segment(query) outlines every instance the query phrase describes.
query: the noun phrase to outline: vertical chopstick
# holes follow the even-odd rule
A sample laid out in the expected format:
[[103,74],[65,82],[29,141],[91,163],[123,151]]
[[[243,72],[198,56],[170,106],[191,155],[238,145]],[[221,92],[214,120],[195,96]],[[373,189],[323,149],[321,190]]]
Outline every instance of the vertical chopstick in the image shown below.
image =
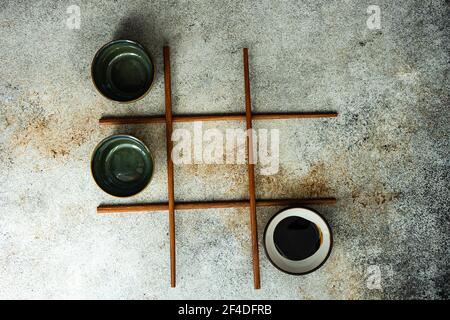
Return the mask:
[[243,51],[244,75],[245,100],[246,116],[247,138],[248,169],[249,185],[250,218],[250,222],[252,246],[253,269],[254,281],[254,289],[260,289],[260,275],[259,258],[258,239],[257,228],[256,205],[255,185],[254,168],[253,141],[252,130],[251,96],[250,90],[249,69],[248,48],[244,48]]
[[173,164],[171,156],[172,150],[172,141],[171,139],[173,127],[172,121],[171,98],[171,85],[170,62],[170,49],[168,46],[164,46],[163,50],[164,62],[164,73],[165,95],[165,109],[166,131],[167,164],[168,180],[168,198],[169,220],[170,253],[170,275],[171,287],[176,287],[176,267],[175,244],[175,217],[174,188],[174,183]]

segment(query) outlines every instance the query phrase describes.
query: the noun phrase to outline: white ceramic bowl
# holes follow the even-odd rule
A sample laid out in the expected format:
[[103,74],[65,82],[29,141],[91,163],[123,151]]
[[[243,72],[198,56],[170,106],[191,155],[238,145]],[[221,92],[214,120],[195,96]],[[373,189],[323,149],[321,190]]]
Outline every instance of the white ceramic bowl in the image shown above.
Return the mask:
[[[290,208],[281,211],[277,214],[268,222],[264,235],[264,244],[268,258],[274,266],[284,272],[295,275],[300,275],[312,272],[321,267],[327,259],[330,254],[332,245],[332,234],[330,228],[324,218],[314,211],[310,209],[302,208]],[[276,247],[274,240],[274,233],[276,227],[283,219],[295,216],[300,217],[315,224],[321,235],[321,242],[317,251],[310,256],[302,260],[291,260],[282,255]]]

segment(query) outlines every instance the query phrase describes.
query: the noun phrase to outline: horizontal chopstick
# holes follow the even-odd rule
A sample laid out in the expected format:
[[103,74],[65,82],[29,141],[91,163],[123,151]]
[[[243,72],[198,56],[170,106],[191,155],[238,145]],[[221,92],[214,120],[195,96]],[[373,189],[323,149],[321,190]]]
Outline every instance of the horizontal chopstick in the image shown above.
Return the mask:
[[[299,119],[322,118],[330,118],[337,117],[338,114],[333,112],[326,113],[266,113],[252,114],[252,120],[265,120],[288,119]],[[166,123],[165,116],[134,116],[132,117],[129,116],[125,117],[104,117],[99,120],[99,124],[108,125],[135,124]],[[173,115],[172,122],[184,122],[207,121],[223,121],[246,120],[246,114],[212,114],[208,115]]]
[[[134,212],[157,211],[164,211],[169,209],[168,203],[154,203],[150,204],[142,204],[110,205],[100,205],[97,209],[97,213],[113,213]],[[175,203],[175,210],[207,209],[216,208],[246,208],[250,205],[248,200],[232,200],[230,201],[219,201],[197,202],[181,202]],[[256,206],[278,206],[303,205],[336,204],[336,198],[312,198],[310,199],[278,199],[256,200]]]

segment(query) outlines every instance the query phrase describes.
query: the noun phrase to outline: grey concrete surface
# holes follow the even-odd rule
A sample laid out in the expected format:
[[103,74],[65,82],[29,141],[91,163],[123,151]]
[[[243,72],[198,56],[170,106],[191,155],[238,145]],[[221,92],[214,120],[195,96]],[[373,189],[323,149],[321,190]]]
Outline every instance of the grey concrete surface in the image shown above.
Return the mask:
[[[311,1],[79,1],[10,1],[0,0],[0,298],[191,299],[247,298],[252,299],[374,299],[449,298],[449,5],[448,1]],[[257,175],[258,198],[336,196],[339,202],[334,206],[312,206],[324,215],[333,229],[335,244],[327,264],[312,274],[296,277],[281,273],[268,262],[261,245],[261,290],[253,290],[248,211],[239,209],[190,211],[176,213],[177,267],[177,288],[169,288],[168,216],[164,212],[102,216],[95,214],[98,203],[167,201],[164,125],[100,127],[97,121],[103,115],[162,114],[164,110],[162,46],[167,43],[172,48],[174,113],[242,112],[244,108],[241,47],[249,47],[253,106],[254,111],[339,111],[337,119],[258,122],[256,128],[279,128],[281,137],[279,173],[272,176]],[[155,87],[142,101],[123,106],[106,100],[95,91],[90,78],[90,63],[97,49],[109,40],[125,36],[142,42],[152,54],[158,69]],[[153,181],[142,194],[129,200],[113,199],[98,189],[90,175],[90,153],[102,138],[116,132],[133,134],[143,139],[155,155],[156,171]],[[175,197],[180,200],[242,199],[247,197],[246,165],[187,165],[175,167]],[[370,30],[366,24],[368,6],[374,4],[381,7],[381,30]],[[67,6],[78,5],[81,10],[81,28],[73,31],[66,26]],[[257,209],[260,245],[266,221],[281,208]],[[240,126],[232,122],[208,125],[222,128]],[[378,271],[381,288],[375,288]]]

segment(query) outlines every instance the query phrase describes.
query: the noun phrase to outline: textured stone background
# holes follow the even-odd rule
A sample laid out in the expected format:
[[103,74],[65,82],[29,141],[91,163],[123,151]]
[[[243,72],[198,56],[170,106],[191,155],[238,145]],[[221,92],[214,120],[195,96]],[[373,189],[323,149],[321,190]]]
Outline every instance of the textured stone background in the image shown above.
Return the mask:
[[[310,299],[449,298],[449,45],[449,1],[316,1],[94,1],[0,1],[0,298],[191,298]],[[174,113],[242,112],[244,108],[241,47],[250,47],[253,105],[254,111],[338,111],[338,119],[258,122],[255,127],[279,128],[282,142],[280,172],[273,177],[257,176],[257,197],[335,196],[340,200],[336,206],[314,206],[327,218],[334,231],[335,245],[328,262],[318,271],[299,278],[283,274],[270,265],[261,247],[262,290],[253,291],[252,284],[248,210],[185,211],[176,214],[178,288],[169,288],[168,214],[163,213],[100,216],[95,213],[97,204],[117,202],[98,190],[90,176],[89,159],[94,146],[103,138],[114,132],[134,134],[146,141],[155,155],[157,171],[151,185],[133,201],[167,201],[164,126],[101,128],[97,122],[102,115],[163,114],[162,46],[168,43],[172,47]],[[146,98],[129,106],[107,101],[96,92],[90,80],[90,62],[99,46],[117,37],[129,37],[140,41],[149,49],[158,67],[156,84]],[[182,200],[239,199],[247,197],[246,165],[192,165],[175,167],[176,198]],[[368,30],[366,9],[372,3],[382,7],[382,30]],[[81,7],[81,30],[71,30],[66,27],[66,8],[73,3]],[[367,270],[374,265],[380,267],[382,291],[367,288]],[[281,208],[258,209],[260,243],[266,221]],[[237,127],[236,123],[220,123],[220,127]]]

